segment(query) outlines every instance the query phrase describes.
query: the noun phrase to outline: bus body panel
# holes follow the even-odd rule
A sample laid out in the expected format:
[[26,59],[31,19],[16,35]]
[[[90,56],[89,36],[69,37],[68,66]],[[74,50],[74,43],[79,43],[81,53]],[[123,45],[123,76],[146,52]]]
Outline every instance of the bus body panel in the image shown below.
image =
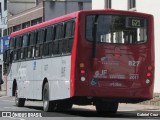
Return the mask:
[[47,79],[49,83],[50,93],[50,100],[60,99],[69,98],[70,96],[70,62],[71,57],[70,55],[68,56],[53,58],[45,59],[29,61],[13,63],[9,74],[10,78],[8,78],[8,89],[9,87],[7,95],[10,96],[12,96],[12,86],[14,78],[17,82],[18,90],[18,96],[22,98],[34,99],[38,99],[41,100],[42,98],[42,87],[43,81],[45,78]]
[[[11,96],[13,89],[13,80],[16,79],[19,89],[18,96],[23,98],[36,99],[42,100],[43,81],[47,79],[49,84],[49,88],[50,100],[56,100],[68,98],[80,97],[84,97],[104,99],[112,101],[116,99],[118,103],[119,102],[130,102],[126,100],[130,98],[132,103],[136,98],[138,101],[142,101],[142,99],[150,99],[153,97],[154,77],[154,37],[153,18],[151,15],[133,12],[125,11],[109,10],[94,10],[90,11],[79,11],[38,25],[31,27],[25,29],[11,34],[11,37],[15,37],[16,35],[20,35],[30,31],[38,29],[70,19],[76,18],[75,23],[74,41],[72,47],[71,55],[65,56],[58,56],[46,58],[38,58],[40,59],[33,58],[33,60],[28,60],[20,62],[12,63],[10,71],[7,78],[8,80],[8,95]],[[92,58],[93,42],[86,39],[86,17],[89,15],[99,14],[122,15],[126,15],[138,17],[145,17],[148,21],[149,25],[148,26],[148,41],[143,44],[108,44],[104,43],[96,44],[96,57]],[[148,72],[147,70],[150,65],[152,67],[151,74],[152,75],[148,77],[146,76]],[[146,79],[150,79],[150,83],[146,84]],[[85,76],[85,80],[81,77]],[[123,99],[122,101],[118,100]]]
[[[78,42],[79,46],[77,52],[77,68],[79,68],[76,75],[76,81],[75,96],[84,96],[99,97],[103,97],[117,99],[121,98],[125,99],[129,98],[142,99],[150,99],[153,97],[154,77],[154,39],[153,16],[145,14],[140,14],[133,12],[128,13],[124,12],[118,12],[113,10],[112,12],[93,12],[81,14],[81,20],[79,24],[82,26],[79,29],[79,35]],[[92,42],[86,39],[86,34],[84,33],[86,25],[86,17],[90,15],[94,15],[95,14],[104,14],[119,15],[117,14],[124,15],[132,16],[145,17],[148,21],[148,28],[149,32],[148,37],[148,41],[143,44],[132,44],[134,45],[128,44],[112,44],[102,43],[96,44],[96,58],[92,59],[92,54],[93,46]],[[79,67],[80,63],[84,63],[85,66],[84,69],[86,72],[86,81],[81,81],[80,78],[81,78],[80,71],[80,67]],[[152,66],[152,70],[148,71],[149,66]],[[146,82],[149,78],[150,82],[148,85]],[[147,77],[147,72],[152,76]]]

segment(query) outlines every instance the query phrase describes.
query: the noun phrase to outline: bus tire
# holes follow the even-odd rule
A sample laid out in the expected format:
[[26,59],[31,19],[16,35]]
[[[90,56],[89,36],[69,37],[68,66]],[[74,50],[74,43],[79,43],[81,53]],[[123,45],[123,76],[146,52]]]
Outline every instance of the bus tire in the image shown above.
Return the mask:
[[103,101],[96,103],[96,111],[99,113],[105,114],[106,113],[116,113],[118,108],[118,102],[106,102]]
[[56,106],[56,103],[54,101],[50,101],[49,98],[49,86],[48,82],[46,83],[45,84],[43,90],[43,110],[46,112],[54,111]]
[[16,87],[15,94],[15,103],[17,107],[24,107],[25,102],[25,98],[18,98],[18,91]]

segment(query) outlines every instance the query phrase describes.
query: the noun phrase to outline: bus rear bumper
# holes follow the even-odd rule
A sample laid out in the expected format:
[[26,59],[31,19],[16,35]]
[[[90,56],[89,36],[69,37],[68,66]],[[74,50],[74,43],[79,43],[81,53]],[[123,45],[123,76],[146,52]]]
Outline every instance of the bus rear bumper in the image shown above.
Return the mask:
[[151,87],[150,89],[148,88],[130,89],[100,89],[96,88],[88,89],[87,91],[87,87],[86,89],[80,89],[77,91],[75,91],[75,95],[73,96],[87,96],[88,98],[103,99],[110,101],[120,102],[125,103],[136,103],[151,99],[153,98],[153,90]]

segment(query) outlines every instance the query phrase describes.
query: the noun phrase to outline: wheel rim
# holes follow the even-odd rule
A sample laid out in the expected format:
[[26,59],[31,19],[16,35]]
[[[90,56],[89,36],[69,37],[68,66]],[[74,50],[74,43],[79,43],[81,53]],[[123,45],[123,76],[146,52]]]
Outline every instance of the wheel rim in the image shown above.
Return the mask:
[[18,93],[16,89],[15,94],[15,103],[18,104]]
[[43,99],[43,103],[44,109],[48,107],[48,99],[49,99],[47,94],[48,94],[47,90],[45,88],[44,90]]

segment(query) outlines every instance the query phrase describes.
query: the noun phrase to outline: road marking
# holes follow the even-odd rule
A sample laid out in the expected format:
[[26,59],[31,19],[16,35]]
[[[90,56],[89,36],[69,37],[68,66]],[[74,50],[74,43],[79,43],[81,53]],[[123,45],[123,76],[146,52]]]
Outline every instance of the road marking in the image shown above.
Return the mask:
[[19,118],[9,117],[7,118],[18,120],[26,120],[23,118]]
[[7,98],[9,96],[0,96],[0,98]]
[[9,109],[17,109],[17,107],[4,107],[2,108]]
[[15,102],[12,100],[2,100],[0,101],[9,102]]

